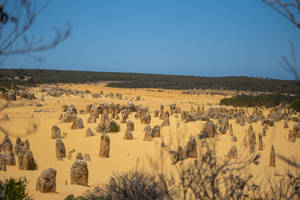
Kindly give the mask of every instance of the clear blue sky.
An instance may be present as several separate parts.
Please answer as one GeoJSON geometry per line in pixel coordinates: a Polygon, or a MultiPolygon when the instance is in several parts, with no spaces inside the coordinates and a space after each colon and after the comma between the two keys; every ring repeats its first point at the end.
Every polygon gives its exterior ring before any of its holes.
{"type": "Polygon", "coordinates": [[[42,63],[25,56],[17,56],[9,57],[3,65],[7,67],[24,67],[28,68],[102,71],[123,72],[152,73],[205,76],[259,76],[283,79],[293,79],[292,75],[285,72],[280,65],[280,59],[283,54],[289,55],[289,39],[295,43],[297,52],[300,52],[300,30],[259,0],[144,0],[54,0],[48,8],[40,16],[32,29],[35,35],[42,35],[46,40],[51,34],[51,26],[63,26],[66,21],[70,21],[72,25],[72,34],[66,41],[56,48],[39,54],[46,58],[42,63]]]}

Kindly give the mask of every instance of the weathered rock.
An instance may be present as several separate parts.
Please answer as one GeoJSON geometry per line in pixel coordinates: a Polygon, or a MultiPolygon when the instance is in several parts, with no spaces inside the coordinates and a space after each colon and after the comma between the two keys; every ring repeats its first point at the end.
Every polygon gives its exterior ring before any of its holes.
{"type": "Polygon", "coordinates": [[[97,120],[95,119],[97,119],[95,115],[92,114],[88,117],[87,122],[90,123],[96,123],[97,120]]]}
{"type": "Polygon", "coordinates": [[[91,161],[91,157],[90,154],[86,153],[85,153],[83,157],[83,160],[87,161],[91,161]]]}
{"type": "Polygon", "coordinates": [[[151,120],[151,115],[148,113],[146,113],[143,117],[142,115],[141,122],[143,124],[150,124],[151,120]]]}
{"type": "Polygon", "coordinates": [[[237,137],[233,135],[231,138],[232,143],[233,142],[236,142],[237,141],[237,137]]]}
{"type": "Polygon", "coordinates": [[[229,129],[229,135],[232,136],[233,136],[233,131],[232,124],[230,124],[229,129]]]}
{"type": "Polygon", "coordinates": [[[236,146],[233,146],[229,151],[227,154],[227,157],[230,159],[237,159],[237,150],[236,146]]]}
{"type": "Polygon", "coordinates": [[[176,164],[176,163],[185,159],[186,157],[186,155],[185,155],[183,150],[181,146],[178,146],[178,147],[177,151],[169,151],[169,153],[171,157],[172,164],[176,164]]]}
{"type": "Polygon", "coordinates": [[[132,140],[133,138],[132,132],[128,130],[126,130],[124,134],[124,139],[127,140],[132,140]]]}
{"type": "Polygon", "coordinates": [[[126,115],[122,115],[120,122],[121,123],[126,123],[127,117],[126,115]]]}
{"type": "Polygon", "coordinates": [[[24,141],[24,145],[25,149],[30,150],[30,144],[28,139],[27,139],[24,141]]]}
{"type": "Polygon", "coordinates": [[[179,161],[177,152],[175,151],[169,151],[169,154],[171,158],[172,164],[175,164],[179,161]]]}
{"type": "Polygon", "coordinates": [[[211,138],[215,137],[215,136],[217,133],[215,124],[211,121],[207,121],[204,126],[204,127],[199,136],[201,138],[211,138]]]}
{"type": "Polygon", "coordinates": [[[59,160],[63,160],[61,159],[66,158],[66,151],[65,146],[63,142],[59,137],[57,140],[56,138],[56,158],[59,160]]]}
{"type": "Polygon", "coordinates": [[[127,130],[130,131],[134,131],[134,123],[133,122],[129,120],[127,123],[127,130]]]}
{"type": "Polygon", "coordinates": [[[86,135],[85,136],[87,137],[94,136],[94,134],[91,128],[88,128],[86,131],[86,135]]]}
{"type": "Polygon", "coordinates": [[[184,149],[185,158],[186,157],[193,158],[197,158],[197,144],[195,139],[194,136],[190,136],[190,137],[184,149]]]}
{"type": "Polygon", "coordinates": [[[2,150],[4,153],[9,151],[13,151],[13,145],[10,139],[6,134],[2,142],[1,146],[2,150]]]}
{"type": "MultiPolygon", "coordinates": [[[[22,141],[18,136],[16,139],[16,145],[21,145],[22,141]]],[[[23,144],[22,143],[22,145],[23,145],[23,144]]]]}
{"type": "Polygon", "coordinates": [[[34,159],[32,152],[29,149],[28,151],[20,153],[20,155],[18,157],[18,166],[20,170],[36,170],[37,168],[37,166],[34,159]]]}
{"type": "Polygon", "coordinates": [[[158,110],[154,110],[153,117],[156,118],[158,117],[159,113],[159,111],[158,110]]]}
{"type": "Polygon", "coordinates": [[[151,136],[154,137],[160,137],[161,136],[160,133],[160,126],[159,125],[155,125],[152,129],[151,132],[151,136]]]}
{"type": "Polygon", "coordinates": [[[73,122],[77,117],[78,116],[74,113],[65,112],[67,113],[64,114],[59,118],[60,122],[64,123],[69,122],[73,122]]]}
{"type": "Polygon", "coordinates": [[[160,113],[163,114],[164,112],[164,105],[160,105],[160,113]]]}
{"type": "Polygon", "coordinates": [[[110,119],[105,122],[104,123],[102,122],[99,123],[96,129],[96,131],[101,133],[114,132],[118,132],[120,131],[120,127],[117,123],[116,121],[110,119]]]}
{"type": "Polygon", "coordinates": [[[83,156],[81,152],[78,152],[77,157],[76,155],[76,160],[83,160],[83,156]]]}
{"type": "Polygon", "coordinates": [[[54,125],[51,130],[51,138],[54,139],[61,138],[61,131],[59,127],[55,125],[54,125]]]}
{"type": "Polygon", "coordinates": [[[223,124],[219,126],[219,132],[222,134],[226,134],[226,126],[225,128],[224,124],[223,124]]]}
{"type": "Polygon", "coordinates": [[[103,112],[101,116],[100,121],[102,123],[104,123],[109,120],[109,116],[107,112],[103,112]]]}
{"type": "Polygon", "coordinates": [[[3,114],[5,115],[0,119],[3,121],[10,121],[10,119],[7,114],[3,114]]]}
{"type": "Polygon", "coordinates": [[[163,121],[161,125],[161,127],[168,126],[170,126],[170,122],[169,117],[165,116],[163,121]]]}
{"type": "Polygon", "coordinates": [[[269,166],[271,167],[275,167],[275,150],[273,145],[271,146],[270,157],[270,162],[269,166]]]}
{"type": "Polygon", "coordinates": [[[181,113],[181,119],[186,123],[198,120],[199,118],[195,113],[191,112],[189,112],[185,111],[181,113]]]}
{"type": "Polygon", "coordinates": [[[67,112],[77,114],[77,110],[73,104],[71,104],[68,109],[67,112]]]}
{"type": "Polygon", "coordinates": [[[25,151],[24,148],[25,150],[24,144],[20,138],[18,136],[16,139],[16,144],[14,148],[14,149],[16,156],[19,156],[19,153],[23,152],[21,151],[25,151]]]}
{"type": "Polygon", "coordinates": [[[262,121],[262,126],[266,124],[271,127],[274,126],[274,121],[270,119],[266,119],[262,121]]]}
{"type": "Polygon", "coordinates": [[[144,129],[145,134],[144,137],[144,141],[152,141],[152,133],[150,125],[146,125],[144,129]]]}
{"type": "Polygon", "coordinates": [[[110,149],[110,136],[109,138],[108,134],[102,134],[101,139],[100,146],[99,157],[104,157],[108,158],[109,157],[110,149]]]}
{"type": "Polygon", "coordinates": [[[300,138],[300,124],[298,123],[296,123],[293,128],[293,132],[294,132],[296,138],[300,138]]]}
{"type": "Polygon", "coordinates": [[[88,113],[92,112],[91,111],[92,106],[93,108],[93,104],[88,104],[86,107],[86,108],[85,112],[88,113]]]}
{"type": "Polygon", "coordinates": [[[289,127],[287,121],[284,121],[284,125],[283,128],[288,128],[289,127]]]}
{"type": "Polygon", "coordinates": [[[71,129],[80,129],[84,128],[84,126],[82,118],[78,117],[73,121],[72,127],[71,125],[71,129]]]}
{"type": "Polygon", "coordinates": [[[7,170],[6,165],[6,159],[4,155],[0,154],[0,171],[6,171],[7,170]]]}
{"type": "Polygon", "coordinates": [[[14,91],[10,91],[6,93],[5,96],[6,100],[11,101],[17,100],[16,99],[16,92],[14,91]]]}
{"type": "Polygon", "coordinates": [[[52,168],[48,168],[47,170],[43,170],[43,171],[39,177],[38,178],[36,184],[36,190],[41,192],[43,193],[56,192],[56,174],[57,174],[56,170],[52,168]]]}
{"type": "Polygon", "coordinates": [[[296,142],[296,136],[294,131],[290,130],[289,129],[288,141],[291,142],[296,142]]]}
{"type": "Polygon", "coordinates": [[[14,154],[12,151],[9,151],[5,153],[4,156],[6,160],[6,164],[10,166],[15,166],[16,164],[16,162],[14,154]]]}
{"type": "Polygon", "coordinates": [[[79,185],[88,186],[88,169],[86,161],[82,160],[76,160],[73,164],[71,168],[71,184],[75,184],[79,185]]]}
{"type": "Polygon", "coordinates": [[[247,148],[248,147],[250,152],[254,152],[255,151],[255,147],[257,143],[256,142],[256,138],[255,133],[252,126],[250,125],[248,129],[247,134],[245,136],[244,140],[244,144],[247,148]]]}
{"type": "Polygon", "coordinates": [[[262,131],[262,136],[264,136],[265,138],[266,134],[267,128],[264,127],[262,131]]]}
{"type": "Polygon", "coordinates": [[[262,135],[260,132],[258,135],[259,142],[259,146],[258,148],[261,152],[263,149],[263,144],[262,135]]]}

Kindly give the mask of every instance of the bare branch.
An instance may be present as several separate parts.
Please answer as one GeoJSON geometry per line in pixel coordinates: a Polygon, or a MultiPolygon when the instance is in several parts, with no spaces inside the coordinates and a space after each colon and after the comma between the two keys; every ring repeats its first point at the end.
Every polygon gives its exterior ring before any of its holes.
{"type": "Polygon", "coordinates": [[[299,15],[300,11],[300,1],[298,0],[290,0],[286,1],[278,0],[262,0],[262,2],[269,6],[273,9],[278,13],[287,19],[292,23],[298,28],[300,28],[300,19],[297,19],[295,16],[299,15]]]}
{"type": "Polygon", "coordinates": [[[43,51],[51,49],[55,47],[68,38],[71,32],[71,26],[68,22],[63,29],[55,28],[57,27],[52,28],[54,32],[54,35],[51,40],[43,41],[41,36],[37,39],[31,35],[30,38],[27,34],[30,29],[39,15],[47,8],[50,3],[50,0],[47,1],[38,8],[37,1],[33,0],[22,1],[14,0],[9,2],[5,1],[3,4],[4,11],[11,18],[8,22],[4,24],[0,22],[0,57],[6,58],[7,56],[21,54],[30,56],[35,58],[32,53],[43,51]],[[8,11],[4,10],[9,8],[12,8],[8,11]]]}

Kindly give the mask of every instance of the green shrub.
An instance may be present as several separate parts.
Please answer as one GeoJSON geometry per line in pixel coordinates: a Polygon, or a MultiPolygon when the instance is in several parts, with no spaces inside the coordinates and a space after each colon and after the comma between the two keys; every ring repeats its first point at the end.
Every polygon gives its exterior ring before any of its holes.
{"type": "Polygon", "coordinates": [[[88,200],[88,199],[81,196],[76,197],[73,195],[69,195],[63,200],[88,200]]]}
{"type": "Polygon", "coordinates": [[[290,103],[289,108],[294,110],[298,112],[300,112],[300,99],[296,99],[290,103]]]}
{"type": "Polygon", "coordinates": [[[263,94],[261,95],[255,95],[257,96],[251,95],[237,95],[230,98],[223,98],[220,102],[219,104],[222,105],[238,107],[248,107],[263,106],[267,107],[267,108],[276,106],[280,104],[280,103],[284,103],[287,104],[300,97],[293,96],[289,96],[277,94],[273,94],[265,95],[267,94],[263,94]]]}
{"type": "Polygon", "coordinates": [[[16,178],[11,178],[5,181],[0,181],[0,194],[3,194],[3,191],[5,191],[4,194],[6,199],[13,200],[27,200],[31,199],[26,190],[27,183],[28,183],[25,177],[24,178],[14,179],[16,178]]]}

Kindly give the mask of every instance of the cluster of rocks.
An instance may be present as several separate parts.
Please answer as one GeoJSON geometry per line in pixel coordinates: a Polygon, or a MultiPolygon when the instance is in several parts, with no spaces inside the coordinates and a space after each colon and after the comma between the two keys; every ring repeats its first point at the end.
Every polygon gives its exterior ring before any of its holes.
{"type": "Polygon", "coordinates": [[[36,99],[34,93],[32,93],[26,90],[17,90],[17,95],[25,99],[31,100],[36,99]]]}
{"type": "Polygon", "coordinates": [[[44,85],[40,90],[40,92],[48,94],[46,95],[49,96],[55,97],[68,96],[72,96],[70,95],[84,97],[86,95],[90,94],[92,93],[88,90],[82,91],[74,89],[73,90],[59,87],[57,86],[51,87],[47,85],[44,85]]]}
{"type": "Polygon", "coordinates": [[[150,125],[146,125],[144,129],[144,141],[152,141],[152,138],[156,137],[160,137],[161,136],[161,132],[160,127],[159,125],[155,125],[152,129],[150,125]]]}
{"type": "Polygon", "coordinates": [[[132,133],[134,130],[134,124],[133,122],[129,120],[126,125],[126,130],[124,134],[124,139],[127,140],[131,140],[133,139],[133,135],[132,133]]]}
{"type": "Polygon", "coordinates": [[[9,91],[8,91],[4,93],[0,93],[0,97],[8,101],[15,101],[17,97],[16,92],[17,91],[11,90],[9,91]]]}
{"type": "Polygon", "coordinates": [[[194,136],[190,136],[190,137],[184,148],[183,148],[180,146],[179,145],[177,150],[175,150],[169,151],[171,158],[173,164],[175,164],[180,161],[184,160],[188,158],[197,158],[197,144],[196,140],[194,136]]]}
{"type": "Polygon", "coordinates": [[[71,106],[65,105],[63,107],[63,113],[60,115],[59,120],[59,121],[63,123],[70,122],[74,122],[77,117],[77,112],[78,114],[77,110],[73,104],[69,105],[71,106]]]}
{"type": "Polygon", "coordinates": [[[16,139],[16,144],[13,148],[13,144],[8,136],[6,135],[0,145],[0,153],[1,151],[0,158],[0,170],[6,171],[6,166],[12,166],[16,165],[16,161],[15,156],[19,157],[18,158],[18,168],[21,170],[35,170],[37,169],[37,165],[35,161],[32,153],[30,149],[30,145],[28,140],[27,139],[23,142],[18,136],[16,139]]]}
{"type": "Polygon", "coordinates": [[[29,90],[21,89],[17,89],[15,90],[10,90],[6,92],[0,94],[0,98],[6,99],[8,101],[14,101],[17,99],[17,95],[18,96],[25,99],[31,100],[35,99],[35,97],[34,93],[27,91],[29,90]]]}
{"type": "Polygon", "coordinates": [[[288,139],[289,142],[295,142],[296,140],[296,138],[300,138],[300,124],[298,123],[297,122],[291,130],[289,130],[288,139]]]}

